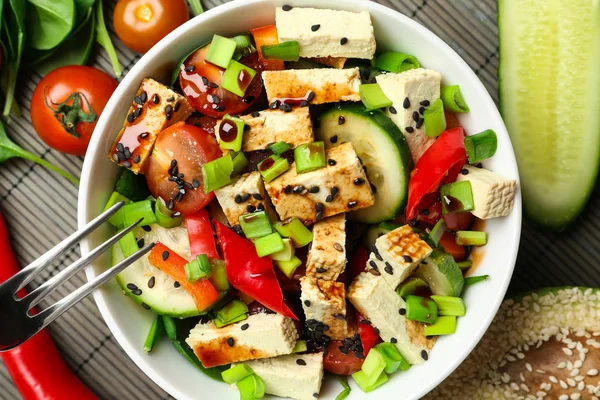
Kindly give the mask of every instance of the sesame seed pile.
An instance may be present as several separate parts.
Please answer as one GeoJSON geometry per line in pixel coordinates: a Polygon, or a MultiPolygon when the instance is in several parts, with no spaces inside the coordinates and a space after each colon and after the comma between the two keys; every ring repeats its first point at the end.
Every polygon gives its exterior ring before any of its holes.
{"type": "Polygon", "coordinates": [[[547,399],[570,400],[586,399],[600,400],[600,290],[587,288],[563,288],[543,290],[531,293],[517,300],[506,300],[502,305],[492,324],[477,347],[459,368],[439,386],[423,399],[547,399]]]}

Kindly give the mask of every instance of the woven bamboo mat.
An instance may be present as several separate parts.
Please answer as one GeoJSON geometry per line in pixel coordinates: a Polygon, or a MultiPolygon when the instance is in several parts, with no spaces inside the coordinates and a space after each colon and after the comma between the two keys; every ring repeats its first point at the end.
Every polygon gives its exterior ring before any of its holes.
{"type": "MultiPolygon", "coordinates": [[[[12,244],[21,265],[26,265],[76,229],[77,187],[65,180],[36,165],[20,160],[12,160],[0,166],[0,206],[7,220],[12,236],[12,244]]],[[[103,321],[92,299],[85,299],[50,327],[51,333],[69,365],[85,383],[103,399],[170,399],[168,395],[142,373],[118,345],[103,321]]],[[[510,287],[510,294],[541,287],[563,285],[583,285],[600,287],[600,197],[596,188],[591,202],[575,227],[561,234],[544,233],[525,221],[516,271],[510,287]]],[[[443,39],[462,56],[480,78],[493,98],[497,101],[497,85],[498,47],[495,0],[376,0],[381,3],[410,17],[427,27],[443,39]]],[[[82,158],[63,155],[46,147],[33,131],[29,116],[29,104],[32,92],[41,77],[34,72],[25,72],[20,75],[17,100],[23,111],[23,117],[14,119],[7,127],[10,137],[21,146],[78,176],[83,162],[82,158]]],[[[20,398],[3,366],[0,362],[0,399],[12,400],[20,398]]],[[[115,37],[115,43],[121,64],[126,73],[140,57],[124,47],[115,37]]],[[[85,275],[79,274],[49,298],[52,303],[85,282],[85,275]]],[[[76,250],[69,253],[66,258],[43,273],[37,283],[54,275],[63,267],[77,259],[80,253],[76,250]]],[[[93,65],[110,72],[111,68],[106,54],[97,47],[92,60],[93,65]]],[[[204,0],[204,7],[213,8],[226,1],[219,0],[204,0]]],[[[113,4],[106,4],[105,16],[111,19],[113,4]]]]}

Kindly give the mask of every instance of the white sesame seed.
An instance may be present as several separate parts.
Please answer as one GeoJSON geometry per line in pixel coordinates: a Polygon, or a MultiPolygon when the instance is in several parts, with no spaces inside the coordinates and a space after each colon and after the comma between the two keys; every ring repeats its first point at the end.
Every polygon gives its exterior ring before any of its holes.
{"type": "Polygon", "coordinates": [[[562,350],[567,356],[571,356],[573,355],[573,351],[567,347],[563,347],[565,348],[562,348],[562,350]]]}
{"type": "Polygon", "coordinates": [[[574,377],[578,375],[579,375],[580,370],[577,368],[573,369],[570,373],[569,376],[574,377]]]}
{"type": "Polygon", "coordinates": [[[515,382],[511,382],[510,387],[512,389],[516,391],[520,390],[519,389],[519,384],[518,386],[515,382]]]}
{"type": "Polygon", "coordinates": [[[510,375],[506,372],[502,374],[501,378],[502,382],[507,383],[509,383],[511,379],[510,375]]]}
{"type": "Polygon", "coordinates": [[[560,396],[559,395],[559,400],[568,400],[569,398],[569,396],[565,394],[564,394],[560,396]]]}
{"type": "Polygon", "coordinates": [[[567,378],[567,382],[569,386],[574,387],[578,384],[576,382],[575,380],[571,378],[567,378]]]}
{"type": "Polygon", "coordinates": [[[547,372],[541,369],[536,369],[536,372],[541,374],[545,374],[547,372]]]}
{"type": "Polygon", "coordinates": [[[587,375],[590,376],[597,376],[599,373],[598,369],[594,369],[596,368],[592,369],[591,369],[587,371],[587,375]]]}
{"type": "Polygon", "coordinates": [[[566,363],[564,362],[560,362],[557,367],[558,369],[562,369],[566,368],[566,363]]]}
{"type": "Polygon", "coordinates": [[[574,364],[574,368],[578,369],[582,367],[583,363],[583,361],[581,360],[577,360],[574,364]]]}
{"type": "Polygon", "coordinates": [[[530,363],[527,362],[525,365],[526,369],[530,372],[533,372],[533,369],[530,363]]]}
{"type": "Polygon", "coordinates": [[[564,389],[568,389],[568,387],[567,383],[562,380],[560,380],[560,386],[564,389]]]}
{"type": "Polygon", "coordinates": [[[558,383],[558,379],[554,376],[550,376],[548,379],[552,382],[554,383],[558,383]]]}
{"type": "Polygon", "coordinates": [[[523,391],[528,392],[530,392],[530,390],[528,386],[524,384],[521,384],[520,387],[523,391]]]}
{"type": "Polygon", "coordinates": [[[577,388],[577,389],[581,391],[585,389],[585,383],[582,381],[578,383],[577,388]]]}
{"type": "Polygon", "coordinates": [[[571,394],[570,398],[573,400],[579,400],[581,398],[581,394],[579,393],[575,393],[571,394]]]}

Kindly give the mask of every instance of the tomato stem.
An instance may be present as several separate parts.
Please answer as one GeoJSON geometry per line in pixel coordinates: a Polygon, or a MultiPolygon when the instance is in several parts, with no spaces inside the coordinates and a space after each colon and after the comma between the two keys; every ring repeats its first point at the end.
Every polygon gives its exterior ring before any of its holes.
{"type": "Polygon", "coordinates": [[[50,99],[46,92],[48,87],[44,87],[44,99],[46,106],[53,111],[54,116],[66,131],[74,137],[78,139],[80,138],[80,134],[76,130],[78,123],[94,123],[98,117],[84,93],[80,92],[73,92],[62,102],[56,103],[50,99]],[[87,113],[83,110],[82,105],[81,98],[83,98],[89,111],[87,113]]]}

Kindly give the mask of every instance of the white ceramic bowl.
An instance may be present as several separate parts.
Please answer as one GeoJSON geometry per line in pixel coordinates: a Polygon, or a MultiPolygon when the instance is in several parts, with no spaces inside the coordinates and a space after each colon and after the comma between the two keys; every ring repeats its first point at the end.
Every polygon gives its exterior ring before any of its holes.
{"type": "MultiPolygon", "coordinates": [[[[78,222],[81,227],[101,212],[113,188],[118,172],[117,166],[107,159],[107,153],[126,116],[127,109],[142,79],[146,76],[167,81],[173,67],[185,54],[211,38],[214,33],[230,35],[274,22],[275,7],[283,4],[370,12],[380,49],[396,50],[415,55],[424,66],[441,71],[445,84],[459,84],[471,111],[460,116],[460,122],[471,134],[489,128],[494,129],[498,136],[498,150],[494,158],[486,162],[486,166],[509,178],[519,179],[512,147],[503,122],[489,94],[468,65],[447,45],[430,31],[407,17],[374,2],[357,0],[239,0],[222,5],[191,20],[168,35],[139,60],[122,81],[108,103],[98,123],[90,144],[82,171],[78,209],[78,222]]],[[[469,313],[459,321],[456,334],[441,338],[433,349],[429,361],[406,372],[394,374],[389,382],[371,394],[364,394],[354,385],[350,399],[372,398],[417,399],[427,393],[451,373],[474,348],[490,324],[505,294],[515,264],[521,228],[521,196],[517,194],[514,210],[509,217],[488,221],[486,228],[490,239],[477,274],[489,274],[493,279],[468,289],[465,299],[469,313]]],[[[124,296],[114,280],[93,295],[109,328],[128,355],[151,379],[177,399],[238,399],[238,393],[226,385],[207,378],[166,343],[149,355],[144,353],[142,345],[153,316],[124,296]]],[[[97,233],[81,244],[82,253],[86,254],[110,235],[106,229],[97,233]]],[[[86,272],[89,280],[108,268],[108,259],[96,261],[86,272]]],[[[321,398],[334,399],[340,388],[336,381],[324,384],[321,398]]]]}

